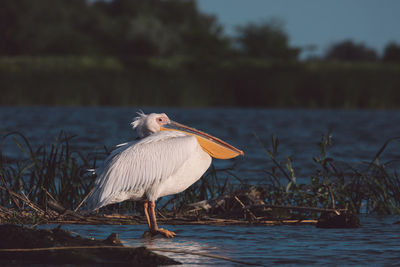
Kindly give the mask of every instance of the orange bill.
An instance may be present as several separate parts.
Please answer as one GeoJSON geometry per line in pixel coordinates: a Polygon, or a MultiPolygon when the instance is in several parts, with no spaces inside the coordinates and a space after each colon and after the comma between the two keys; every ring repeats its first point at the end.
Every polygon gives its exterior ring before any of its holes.
{"type": "Polygon", "coordinates": [[[171,123],[167,125],[162,126],[160,130],[171,130],[183,132],[187,134],[195,136],[203,150],[207,152],[211,157],[219,159],[230,159],[236,157],[240,155],[244,156],[244,152],[223,141],[220,139],[206,133],[198,130],[176,122],[171,121],[171,123]]]}

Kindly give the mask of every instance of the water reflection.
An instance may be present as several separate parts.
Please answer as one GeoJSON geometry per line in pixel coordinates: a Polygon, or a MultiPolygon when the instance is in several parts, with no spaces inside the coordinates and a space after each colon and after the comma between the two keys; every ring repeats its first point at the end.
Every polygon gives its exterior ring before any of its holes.
{"type": "MultiPolygon", "coordinates": [[[[124,240],[124,244],[132,246],[143,245],[150,249],[154,248],[158,248],[184,252],[189,252],[209,254],[212,253],[217,254],[221,254],[215,252],[219,250],[218,247],[205,244],[190,240],[182,240],[182,239],[177,242],[173,239],[157,238],[146,238],[138,244],[136,239],[132,240],[130,239],[124,240]]],[[[193,265],[202,265],[206,264],[211,265],[218,264],[210,259],[203,256],[184,253],[158,252],[157,253],[167,256],[176,260],[183,263],[193,265]]]]}
{"type": "MultiPolygon", "coordinates": [[[[62,228],[73,231],[87,237],[105,238],[112,232],[118,233],[123,244],[133,246],[145,246],[151,248],[161,248],[190,251],[222,256],[237,260],[265,265],[305,265],[309,266],[336,265],[396,265],[400,260],[400,224],[393,224],[400,219],[394,216],[387,217],[360,217],[362,225],[359,229],[319,229],[309,225],[263,227],[259,226],[205,226],[191,225],[168,226],[168,229],[178,233],[177,237],[173,239],[167,239],[160,237],[149,239],[142,238],[143,233],[147,229],[147,225],[117,225],[111,226],[105,225],[101,226],[83,225],[63,225],[62,228]]],[[[231,266],[236,264],[220,259],[216,259],[193,255],[170,253],[161,253],[177,260],[188,266],[207,266],[214,265],[231,266]]],[[[53,226],[40,226],[44,227],[55,227],[53,226]]]]}

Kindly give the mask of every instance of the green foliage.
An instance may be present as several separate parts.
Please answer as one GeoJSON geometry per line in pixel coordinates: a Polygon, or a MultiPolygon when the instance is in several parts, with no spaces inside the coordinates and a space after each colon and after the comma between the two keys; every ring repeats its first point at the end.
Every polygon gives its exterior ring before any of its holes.
{"type": "Polygon", "coordinates": [[[297,61],[300,50],[289,46],[289,39],[280,22],[275,20],[238,26],[235,38],[225,36],[222,28],[215,17],[198,11],[195,0],[154,0],[150,1],[134,0],[93,1],[77,0],[4,0],[0,12],[0,74],[1,105],[119,105],[174,106],[239,106],[337,108],[398,108],[400,101],[400,69],[397,63],[398,46],[393,43],[386,48],[383,62],[393,62],[387,65],[376,61],[376,52],[366,46],[347,41],[334,45],[326,54],[327,61],[301,62],[297,61]]]}
{"type": "MultiPolygon", "coordinates": [[[[267,175],[267,202],[278,205],[284,205],[347,209],[356,214],[362,213],[372,214],[400,214],[400,178],[396,172],[395,161],[390,160],[383,164],[379,163],[379,158],[386,148],[391,142],[400,140],[400,138],[394,138],[387,141],[381,148],[375,156],[373,161],[369,163],[361,163],[354,166],[335,160],[328,156],[328,149],[332,144],[332,136],[329,134],[322,137],[318,145],[320,149],[320,156],[313,159],[316,165],[314,172],[310,177],[309,182],[299,184],[287,173],[294,173],[291,157],[286,157],[286,160],[280,161],[277,153],[272,153],[268,150],[266,151],[274,164],[271,171],[264,171],[267,175]],[[288,178],[288,184],[282,184],[282,178],[288,178]]],[[[272,145],[274,150],[278,141],[273,137],[272,145]]]]}
{"type": "MultiPolygon", "coordinates": [[[[348,208],[352,213],[384,214],[400,214],[400,178],[396,171],[396,160],[390,160],[383,163],[379,160],[385,149],[395,141],[400,141],[400,137],[393,138],[387,141],[376,154],[370,163],[361,163],[354,166],[335,160],[329,156],[329,148],[332,144],[331,135],[323,136],[318,144],[320,151],[320,156],[313,159],[316,165],[308,181],[298,182],[295,166],[291,156],[282,157],[278,151],[279,139],[273,136],[271,149],[264,148],[273,164],[271,168],[263,170],[266,179],[259,184],[266,190],[266,202],[269,204],[344,209],[348,208]]],[[[95,168],[98,153],[85,155],[73,149],[72,138],[61,132],[54,143],[33,148],[22,134],[14,132],[2,136],[0,145],[10,139],[23,153],[24,157],[15,161],[11,161],[6,154],[0,153],[0,185],[4,187],[3,177],[8,190],[24,196],[45,209],[49,196],[47,192],[66,208],[75,209],[90,191],[95,177],[90,175],[86,170],[95,168]]],[[[234,166],[226,169],[217,169],[212,165],[200,180],[183,192],[172,196],[163,202],[163,208],[179,211],[191,203],[206,200],[214,199],[250,188],[249,184],[244,183],[234,172],[234,166]]],[[[123,212],[131,210],[136,205],[130,201],[107,206],[106,210],[123,212]]],[[[15,203],[5,189],[0,191],[0,206],[9,207],[15,207],[15,203]]]]}
{"type": "MultiPolygon", "coordinates": [[[[75,208],[90,190],[93,181],[87,177],[87,168],[94,168],[95,159],[91,165],[87,156],[78,151],[73,150],[70,144],[72,138],[61,132],[52,145],[43,145],[37,148],[33,148],[25,136],[17,132],[12,132],[2,136],[0,146],[10,138],[25,156],[14,163],[8,157],[2,153],[0,155],[0,175],[5,179],[7,187],[12,191],[26,196],[33,202],[45,207],[49,197],[46,191],[56,198],[57,201],[67,208],[71,209],[75,208]]],[[[0,205],[8,206],[12,203],[9,195],[2,191],[0,194],[0,205]]]]}
{"type": "MultiPolygon", "coordinates": [[[[151,57],[171,57],[180,56],[193,57],[197,61],[213,59],[217,62],[221,59],[236,57],[246,57],[271,60],[296,61],[301,49],[289,46],[289,38],[282,27],[283,23],[278,20],[262,21],[258,23],[251,22],[246,25],[237,27],[237,35],[233,38],[225,36],[222,28],[215,16],[202,13],[198,10],[195,0],[99,0],[95,1],[83,0],[3,0],[0,15],[0,56],[46,56],[85,55],[117,58],[126,65],[143,58],[147,60],[151,57]]],[[[369,61],[378,59],[376,52],[362,44],[356,44],[351,40],[332,45],[325,58],[343,61],[369,61]]],[[[396,61],[396,44],[389,44],[383,61],[396,61]]]]}
{"type": "Polygon", "coordinates": [[[1,36],[0,55],[92,55],[115,56],[127,63],[133,58],[153,56],[168,56],[184,54],[196,54],[203,55],[207,53],[215,56],[228,46],[221,34],[221,28],[214,17],[200,13],[194,1],[170,1],[156,0],[150,1],[132,0],[94,1],[90,2],[85,0],[40,0],[36,1],[24,0],[4,0],[0,14],[1,36]]]}
{"type": "Polygon", "coordinates": [[[325,58],[328,60],[352,61],[376,61],[378,57],[376,52],[373,49],[369,48],[362,44],[355,44],[352,40],[347,40],[342,42],[332,45],[330,49],[327,52],[325,58]]]}
{"type": "Polygon", "coordinates": [[[383,61],[388,62],[395,63],[399,63],[400,61],[400,45],[399,45],[395,43],[389,43],[385,48],[383,57],[383,61]]]}
{"type": "Polygon", "coordinates": [[[280,22],[274,21],[271,22],[265,22],[257,24],[253,23],[249,23],[246,25],[237,27],[238,35],[237,40],[240,51],[246,56],[249,57],[270,59],[291,60],[297,60],[300,49],[290,48],[288,42],[288,38],[283,29],[280,22]]]}
{"type": "Polygon", "coordinates": [[[89,37],[90,33],[95,32],[97,24],[95,15],[84,0],[42,0],[38,1],[22,0],[7,0],[2,2],[2,8],[0,12],[0,25],[4,25],[5,29],[2,38],[2,44],[0,47],[0,54],[7,55],[16,55],[25,54],[30,55],[91,53],[95,45],[94,41],[89,37]]]}
{"type": "Polygon", "coordinates": [[[78,56],[58,57],[0,57],[0,86],[2,95],[0,104],[5,105],[112,105],[185,106],[248,106],[279,107],[340,108],[398,108],[400,101],[400,66],[393,64],[326,62],[289,63],[246,58],[221,60],[217,62],[211,59],[204,58],[200,61],[192,57],[178,56],[168,58],[162,57],[153,57],[148,60],[131,61],[132,66],[128,68],[119,60],[113,57],[98,57],[78,56]]]}
{"type": "MultiPolygon", "coordinates": [[[[346,209],[355,214],[377,214],[381,215],[394,214],[400,214],[400,179],[391,160],[383,164],[379,163],[378,159],[382,154],[387,146],[394,141],[399,141],[400,137],[388,140],[380,149],[371,163],[361,163],[354,166],[335,160],[329,156],[329,148],[332,144],[332,138],[330,134],[321,137],[319,144],[320,156],[313,158],[315,167],[308,181],[303,179],[301,184],[297,181],[292,156],[281,157],[278,152],[279,139],[272,135],[271,149],[264,148],[273,164],[271,168],[263,170],[265,181],[260,181],[260,185],[267,191],[265,200],[267,204],[283,206],[310,207],[341,209],[346,209]]],[[[179,211],[185,208],[188,204],[205,200],[215,199],[247,190],[250,186],[239,179],[239,183],[228,183],[233,178],[237,178],[230,169],[218,170],[212,167],[203,178],[185,191],[172,197],[162,208],[171,206],[179,211]]],[[[293,216],[299,218],[295,211],[291,213],[278,212],[273,216],[293,216]]],[[[312,211],[310,215],[316,216],[312,211]]],[[[305,215],[303,210],[301,217],[305,215]]]]}

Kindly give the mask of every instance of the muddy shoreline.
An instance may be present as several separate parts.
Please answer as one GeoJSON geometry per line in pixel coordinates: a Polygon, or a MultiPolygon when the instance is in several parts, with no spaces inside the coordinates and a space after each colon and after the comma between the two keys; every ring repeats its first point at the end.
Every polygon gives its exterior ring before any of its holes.
{"type": "Polygon", "coordinates": [[[144,266],[175,265],[180,263],[170,258],[153,252],[144,247],[127,247],[123,246],[116,233],[112,233],[105,240],[90,239],[75,235],[68,231],[63,230],[59,227],[52,229],[41,229],[39,230],[21,226],[8,224],[0,225],[0,235],[3,239],[0,243],[0,265],[29,264],[99,264],[103,265],[120,264],[128,264],[136,266],[144,266]]]}

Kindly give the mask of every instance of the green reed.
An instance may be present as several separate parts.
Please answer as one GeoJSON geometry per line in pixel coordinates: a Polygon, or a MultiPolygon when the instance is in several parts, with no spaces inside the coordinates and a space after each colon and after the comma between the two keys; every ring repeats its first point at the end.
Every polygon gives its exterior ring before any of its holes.
{"type": "MultiPolygon", "coordinates": [[[[382,156],[388,146],[400,140],[400,137],[392,138],[385,143],[372,158],[370,162],[353,165],[336,160],[329,156],[329,149],[333,144],[331,134],[321,136],[318,146],[320,152],[319,156],[313,158],[314,167],[308,181],[304,179],[300,180],[296,178],[296,169],[291,156],[282,157],[279,152],[279,139],[272,135],[270,148],[264,147],[268,156],[267,161],[274,163],[268,168],[261,168],[263,175],[260,179],[260,185],[267,191],[265,203],[275,205],[286,205],[343,209],[347,208],[354,213],[395,214],[400,214],[400,179],[396,170],[399,160],[388,160],[383,163],[382,156]]],[[[95,168],[99,158],[104,158],[108,153],[106,148],[104,152],[98,153],[85,154],[73,148],[74,136],[69,136],[62,132],[58,135],[52,143],[34,148],[23,134],[16,132],[11,132],[0,137],[0,202],[0,206],[7,207],[19,207],[24,204],[10,196],[7,190],[26,196],[29,200],[45,209],[48,199],[52,197],[67,209],[75,209],[90,191],[95,177],[86,170],[95,168]],[[3,151],[2,147],[6,141],[11,142],[20,150],[23,156],[17,160],[12,160],[3,151]]],[[[235,166],[224,169],[218,169],[213,164],[200,180],[183,192],[162,200],[161,209],[173,210],[178,212],[185,208],[188,204],[199,201],[213,199],[247,190],[250,186],[234,173],[235,166]]],[[[141,211],[141,205],[130,202],[107,206],[104,210],[125,212],[136,208],[141,211]]]]}
{"type": "MultiPolygon", "coordinates": [[[[24,135],[18,132],[12,132],[1,137],[1,147],[7,139],[11,139],[23,154],[23,158],[13,161],[0,149],[0,174],[4,179],[5,185],[13,192],[24,195],[33,202],[45,208],[48,197],[53,197],[65,207],[70,209],[77,206],[90,190],[92,184],[92,180],[88,175],[87,169],[93,168],[96,161],[71,148],[70,142],[74,136],[67,136],[64,132],[60,132],[54,142],[49,145],[42,145],[34,149],[24,135]]],[[[10,202],[10,197],[3,191],[0,192],[0,205],[5,206],[9,206],[10,202]]]]}
{"type": "Polygon", "coordinates": [[[171,57],[138,58],[127,64],[117,58],[96,56],[45,56],[41,57],[18,56],[14,57],[0,57],[0,87],[2,91],[0,105],[39,105],[96,106],[101,105],[128,106],[239,106],[331,108],[399,108],[400,98],[400,64],[331,62],[322,61],[306,62],[290,62],[238,57],[217,58],[181,56],[171,57]]]}
{"type": "Polygon", "coordinates": [[[384,163],[380,163],[380,158],[388,145],[392,142],[400,140],[400,138],[393,138],[387,141],[379,150],[373,158],[371,162],[367,163],[362,162],[354,166],[350,164],[336,160],[328,156],[329,147],[332,146],[332,136],[329,134],[322,136],[318,145],[320,152],[320,156],[312,158],[315,164],[314,172],[310,175],[308,183],[297,183],[291,157],[287,157],[283,160],[279,160],[277,149],[279,142],[277,138],[272,137],[272,150],[266,149],[267,153],[274,164],[271,170],[263,170],[266,175],[267,183],[266,187],[268,192],[266,201],[271,204],[305,206],[343,209],[348,208],[352,213],[400,214],[400,178],[397,173],[395,164],[400,162],[397,160],[389,160],[384,163]],[[285,179],[286,176],[287,183],[282,183],[285,179]]]}

